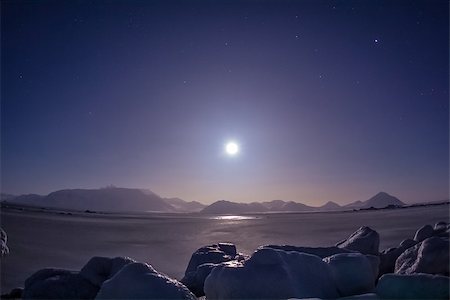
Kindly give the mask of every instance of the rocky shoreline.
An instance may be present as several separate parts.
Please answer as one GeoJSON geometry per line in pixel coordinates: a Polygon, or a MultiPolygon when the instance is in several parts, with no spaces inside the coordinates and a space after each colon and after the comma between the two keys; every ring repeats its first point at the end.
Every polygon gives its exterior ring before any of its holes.
{"type": "MultiPolygon", "coordinates": [[[[332,299],[450,299],[449,256],[449,243],[450,225],[445,222],[438,222],[434,226],[426,225],[417,230],[414,238],[403,240],[398,247],[379,251],[380,235],[369,227],[361,227],[346,239],[331,247],[302,247],[286,245],[269,245],[261,246],[250,256],[238,252],[234,244],[228,243],[220,243],[202,247],[193,253],[182,279],[178,281],[159,272],[147,263],[137,262],[129,257],[92,257],[80,271],[47,268],[37,271],[26,280],[23,288],[16,288],[9,293],[2,295],[2,299],[194,299],[201,296],[210,299],[278,299],[301,298],[332,299]]],[[[2,230],[2,255],[7,255],[6,234],[2,230]]]]}

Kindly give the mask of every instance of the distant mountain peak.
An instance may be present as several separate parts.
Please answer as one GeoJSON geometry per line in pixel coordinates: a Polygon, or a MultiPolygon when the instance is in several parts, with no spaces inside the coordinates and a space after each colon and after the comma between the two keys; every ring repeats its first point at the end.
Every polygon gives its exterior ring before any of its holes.
{"type": "Polygon", "coordinates": [[[364,208],[368,208],[372,207],[377,208],[383,208],[391,205],[398,206],[404,206],[405,204],[397,198],[387,193],[382,191],[383,192],[379,192],[367,200],[365,201],[361,201],[359,200],[349,204],[344,207],[348,208],[352,208],[357,209],[364,208]]]}

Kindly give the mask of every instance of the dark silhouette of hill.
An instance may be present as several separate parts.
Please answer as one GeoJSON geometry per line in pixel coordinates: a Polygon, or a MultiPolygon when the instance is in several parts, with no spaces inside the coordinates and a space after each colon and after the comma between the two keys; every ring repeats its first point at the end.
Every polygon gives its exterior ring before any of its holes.
{"type": "Polygon", "coordinates": [[[109,187],[98,189],[68,189],[56,191],[51,193],[46,196],[32,194],[19,196],[7,199],[8,202],[19,203],[29,205],[65,209],[116,212],[145,212],[149,211],[158,212],[191,212],[200,210],[205,206],[197,202],[187,202],[178,198],[171,198],[167,199],[163,198],[149,190],[125,188],[109,187]]]}
{"type": "Polygon", "coordinates": [[[395,206],[404,206],[405,204],[397,198],[385,192],[379,192],[379,193],[369,199],[365,201],[357,201],[349,204],[344,207],[348,208],[352,208],[356,209],[369,208],[373,207],[374,208],[382,208],[386,207],[390,205],[395,206]]]}
{"type": "Polygon", "coordinates": [[[207,206],[197,201],[186,201],[179,198],[163,198],[165,202],[166,202],[173,206],[177,211],[184,212],[197,212],[201,210],[207,206]]]}

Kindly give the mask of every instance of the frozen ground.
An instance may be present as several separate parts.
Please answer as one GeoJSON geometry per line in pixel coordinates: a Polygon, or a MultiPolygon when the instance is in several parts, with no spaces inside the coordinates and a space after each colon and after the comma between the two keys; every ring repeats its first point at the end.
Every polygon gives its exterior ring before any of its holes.
{"type": "Polygon", "coordinates": [[[232,242],[237,245],[238,251],[250,254],[257,247],[264,244],[288,244],[300,246],[330,246],[347,237],[362,225],[369,226],[379,232],[381,239],[380,250],[398,245],[401,240],[413,237],[416,230],[424,224],[433,224],[439,221],[449,221],[449,209],[447,205],[403,209],[353,212],[260,214],[240,216],[203,216],[196,214],[177,215],[173,214],[154,214],[129,216],[86,214],[75,214],[70,215],[47,212],[35,212],[6,209],[1,210],[1,225],[8,233],[8,244],[11,253],[1,259],[1,292],[4,293],[17,286],[23,286],[24,280],[36,270],[46,267],[55,267],[71,269],[79,269],[93,256],[128,256],[140,261],[146,261],[160,271],[177,279],[181,278],[192,253],[201,246],[222,241],[232,242]]]}

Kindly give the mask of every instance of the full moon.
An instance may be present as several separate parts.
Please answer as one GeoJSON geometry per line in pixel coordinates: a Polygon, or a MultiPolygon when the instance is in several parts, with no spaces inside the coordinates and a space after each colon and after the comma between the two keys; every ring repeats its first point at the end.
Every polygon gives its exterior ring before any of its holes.
{"type": "Polygon", "coordinates": [[[239,151],[239,145],[237,143],[233,142],[228,142],[225,147],[225,150],[228,155],[232,156],[236,155],[239,151]]]}

